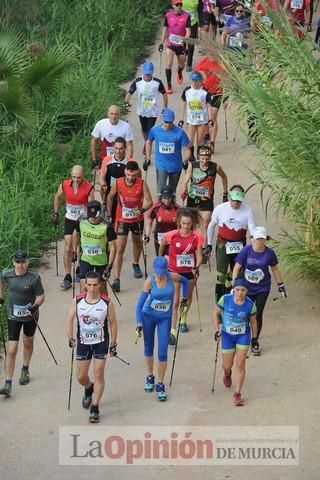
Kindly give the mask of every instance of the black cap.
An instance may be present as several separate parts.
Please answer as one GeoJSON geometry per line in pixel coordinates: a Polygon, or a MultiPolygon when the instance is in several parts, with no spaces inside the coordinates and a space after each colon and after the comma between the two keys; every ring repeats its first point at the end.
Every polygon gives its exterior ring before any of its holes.
{"type": "Polygon", "coordinates": [[[139,166],[137,162],[133,160],[129,160],[131,161],[128,161],[125,168],[128,170],[133,171],[135,171],[139,170],[139,166]]]}
{"type": "Polygon", "coordinates": [[[174,197],[174,193],[173,188],[169,185],[167,185],[161,189],[160,196],[163,198],[172,198],[174,197]]]}
{"type": "Polygon", "coordinates": [[[101,204],[99,201],[95,200],[88,202],[87,213],[88,218],[93,217],[95,217],[96,218],[100,216],[101,210],[102,209],[101,204]]]}
{"type": "Polygon", "coordinates": [[[28,256],[26,251],[21,250],[17,250],[14,256],[14,258],[15,262],[17,260],[21,260],[23,261],[27,260],[28,256]]]}

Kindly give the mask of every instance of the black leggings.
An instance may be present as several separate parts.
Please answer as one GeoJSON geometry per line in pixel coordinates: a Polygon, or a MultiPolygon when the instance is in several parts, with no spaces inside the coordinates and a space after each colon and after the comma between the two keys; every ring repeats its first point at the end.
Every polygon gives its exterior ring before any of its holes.
{"type": "Polygon", "coordinates": [[[259,338],[260,333],[262,329],[263,317],[263,313],[266,302],[270,292],[269,291],[267,292],[263,292],[252,295],[248,295],[249,298],[255,302],[257,310],[256,319],[257,317],[257,337],[259,338]]]}

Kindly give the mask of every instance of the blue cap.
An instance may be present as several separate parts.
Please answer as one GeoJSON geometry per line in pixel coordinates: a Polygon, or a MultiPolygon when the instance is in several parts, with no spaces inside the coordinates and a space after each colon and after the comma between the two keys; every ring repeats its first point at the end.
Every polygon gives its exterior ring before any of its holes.
{"type": "Polygon", "coordinates": [[[202,76],[200,72],[192,72],[190,78],[195,81],[202,80],[202,76]]]}
{"type": "Polygon", "coordinates": [[[145,61],[143,65],[143,74],[150,75],[148,74],[153,74],[154,70],[154,66],[152,62],[146,61],[145,61]]]}
{"type": "Polygon", "coordinates": [[[166,258],[162,256],[161,257],[157,256],[159,257],[155,257],[153,263],[153,269],[155,274],[160,275],[167,275],[168,273],[168,263],[166,258]]]}
{"type": "Polygon", "coordinates": [[[168,108],[164,110],[162,114],[164,123],[165,122],[174,122],[175,118],[175,114],[174,111],[168,108]]]}
{"type": "Polygon", "coordinates": [[[245,279],[243,278],[236,278],[233,282],[233,287],[237,287],[241,286],[247,288],[247,284],[245,279]]]}

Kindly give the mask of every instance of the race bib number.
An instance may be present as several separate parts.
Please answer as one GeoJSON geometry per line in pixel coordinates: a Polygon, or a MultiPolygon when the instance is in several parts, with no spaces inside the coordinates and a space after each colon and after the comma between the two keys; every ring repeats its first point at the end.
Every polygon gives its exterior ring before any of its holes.
{"type": "Polygon", "coordinates": [[[253,271],[249,270],[250,269],[245,269],[245,278],[248,282],[257,284],[261,282],[262,281],[264,277],[264,273],[261,269],[257,269],[253,271]]]}
{"type": "Polygon", "coordinates": [[[156,102],[156,97],[153,95],[143,95],[142,98],[142,104],[144,108],[152,107],[156,102]]]}
{"type": "Polygon", "coordinates": [[[231,323],[226,326],[226,331],[228,334],[235,335],[244,334],[246,330],[246,326],[248,326],[244,323],[237,324],[231,323]]]}
{"type": "Polygon", "coordinates": [[[192,254],[179,254],[181,255],[177,255],[177,259],[176,261],[177,267],[188,267],[193,268],[194,266],[194,255],[192,254]]]}
{"type": "Polygon", "coordinates": [[[81,339],[82,339],[81,343],[87,345],[99,343],[103,341],[104,339],[103,330],[100,325],[99,325],[94,324],[86,326],[82,326],[81,333],[81,339]]]}
{"type": "Polygon", "coordinates": [[[126,219],[132,219],[137,218],[137,214],[135,209],[132,208],[122,207],[122,217],[126,219]]]}
{"type": "Polygon", "coordinates": [[[29,308],[31,307],[31,303],[28,304],[23,306],[14,304],[13,307],[13,316],[17,318],[30,317],[30,315],[29,308]]]}
{"type": "Polygon", "coordinates": [[[182,46],[183,44],[184,38],[178,35],[170,34],[169,39],[170,43],[176,45],[182,46]]]}
{"type": "Polygon", "coordinates": [[[209,195],[209,187],[207,186],[201,186],[193,185],[192,188],[192,192],[195,196],[200,197],[208,197],[209,195]]]}
{"type": "Polygon", "coordinates": [[[243,243],[241,242],[226,242],[225,246],[226,250],[226,254],[238,254],[243,247],[243,243]]]}
{"type": "Polygon", "coordinates": [[[165,233],[157,232],[157,239],[158,243],[162,243],[161,242],[164,238],[165,233]]]}
{"type": "Polygon", "coordinates": [[[191,113],[190,111],[190,118],[192,122],[203,122],[204,120],[204,116],[203,112],[196,112],[192,111],[191,113]]]}
{"type": "Polygon", "coordinates": [[[159,142],[159,152],[162,154],[173,154],[175,150],[175,146],[174,142],[159,142]]]}
{"type": "Polygon", "coordinates": [[[151,305],[150,305],[153,310],[160,312],[167,312],[170,310],[171,306],[171,302],[170,300],[164,301],[156,300],[152,300],[151,305]]]}
{"type": "Polygon", "coordinates": [[[84,245],[83,247],[84,253],[88,256],[92,256],[101,255],[102,253],[102,247],[99,245],[84,245]]]}
{"type": "Polygon", "coordinates": [[[106,149],[106,155],[109,156],[113,155],[114,151],[114,150],[113,146],[107,146],[106,149]]]}
{"type": "Polygon", "coordinates": [[[84,215],[85,211],[85,207],[82,205],[75,205],[67,204],[66,207],[67,218],[68,218],[75,221],[78,220],[81,215],[84,215]]]}
{"type": "Polygon", "coordinates": [[[291,0],[291,9],[293,10],[302,9],[303,7],[303,0],[291,0]]]}
{"type": "Polygon", "coordinates": [[[229,47],[240,48],[242,47],[242,40],[234,36],[230,36],[229,39],[229,47]]]}

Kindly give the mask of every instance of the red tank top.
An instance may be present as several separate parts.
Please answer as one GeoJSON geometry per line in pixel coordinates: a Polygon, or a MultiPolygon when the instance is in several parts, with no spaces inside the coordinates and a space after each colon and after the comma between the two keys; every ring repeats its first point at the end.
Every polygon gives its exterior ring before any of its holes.
{"type": "Polygon", "coordinates": [[[177,209],[181,207],[177,204],[173,204],[170,208],[166,208],[161,202],[158,202],[153,205],[148,214],[148,217],[156,222],[155,227],[155,232],[167,232],[176,229],[176,223],[177,209]]]}
{"type": "Polygon", "coordinates": [[[165,240],[170,241],[169,250],[169,263],[168,267],[169,271],[179,273],[187,273],[192,271],[192,268],[195,268],[196,264],[196,254],[197,247],[203,244],[203,239],[202,235],[196,232],[192,232],[188,237],[182,237],[177,229],[165,235],[165,240]]]}
{"type": "Polygon", "coordinates": [[[71,179],[65,179],[62,183],[62,188],[65,194],[66,202],[67,204],[76,205],[80,205],[87,206],[88,202],[88,197],[93,187],[93,186],[88,180],[83,180],[78,187],[77,193],[74,193],[71,179]]]}
{"type": "Polygon", "coordinates": [[[116,214],[116,221],[119,221],[127,223],[132,223],[144,220],[143,214],[137,216],[134,210],[137,209],[142,208],[143,202],[143,184],[144,182],[142,178],[137,177],[134,184],[132,186],[128,186],[125,182],[125,176],[116,180],[116,183],[118,198],[116,214]]]}

